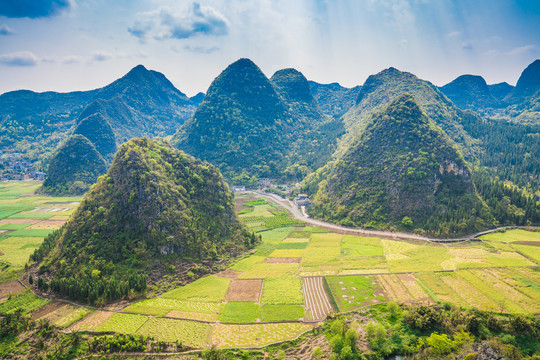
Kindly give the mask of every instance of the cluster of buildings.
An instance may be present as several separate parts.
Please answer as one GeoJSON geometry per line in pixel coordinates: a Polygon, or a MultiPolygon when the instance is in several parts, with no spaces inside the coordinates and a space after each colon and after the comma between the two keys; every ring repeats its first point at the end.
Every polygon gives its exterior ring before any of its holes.
{"type": "Polygon", "coordinates": [[[33,167],[34,163],[30,161],[22,159],[22,154],[18,153],[4,153],[0,149],[0,181],[17,180],[37,180],[42,181],[46,178],[46,173],[34,170],[33,167]]]}

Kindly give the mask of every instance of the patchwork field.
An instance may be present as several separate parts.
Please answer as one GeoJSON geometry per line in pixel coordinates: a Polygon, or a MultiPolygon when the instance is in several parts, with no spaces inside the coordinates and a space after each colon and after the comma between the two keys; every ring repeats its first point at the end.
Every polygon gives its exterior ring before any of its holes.
{"type": "Polygon", "coordinates": [[[19,308],[37,319],[47,319],[56,326],[72,331],[102,331],[148,335],[163,341],[178,341],[193,347],[201,347],[213,344],[219,347],[262,346],[279,341],[291,339],[312,328],[310,321],[322,320],[332,311],[345,312],[391,300],[403,303],[450,303],[463,307],[474,307],[495,312],[529,314],[540,314],[540,232],[516,230],[490,234],[466,243],[444,245],[338,234],[299,223],[274,205],[251,194],[235,198],[235,207],[243,222],[262,236],[262,241],[251,254],[231,265],[228,269],[167,292],[158,297],[138,301],[114,311],[93,310],[83,307],[44,300],[32,294],[16,281],[22,272],[30,254],[39,246],[47,234],[62,225],[77,206],[79,198],[54,198],[31,195],[39,183],[0,183],[0,262],[3,266],[0,272],[0,314],[14,311],[19,308]]]}
{"type": "Polygon", "coordinates": [[[0,264],[6,264],[0,268],[0,282],[17,279],[22,273],[24,266],[35,249],[39,247],[48,234],[62,226],[80,202],[80,197],[54,197],[33,195],[33,193],[41,183],[33,181],[24,181],[22,182],[0,182],[0,264]]]}

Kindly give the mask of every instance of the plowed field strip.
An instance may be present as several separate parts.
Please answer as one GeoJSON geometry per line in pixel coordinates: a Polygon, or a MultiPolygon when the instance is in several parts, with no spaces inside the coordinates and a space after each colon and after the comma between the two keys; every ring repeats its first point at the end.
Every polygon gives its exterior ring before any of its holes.
{"type": "Polygon", "coordinates": [[[324,290],[323,281],[322,277],[308,277],[303,279],[303,283],[304,293],[307,309],[310,312],[312,320],[323,320],[326,316],[326,315],[332,311],[332,307],[329,301],[328,296],[324,290]]]}

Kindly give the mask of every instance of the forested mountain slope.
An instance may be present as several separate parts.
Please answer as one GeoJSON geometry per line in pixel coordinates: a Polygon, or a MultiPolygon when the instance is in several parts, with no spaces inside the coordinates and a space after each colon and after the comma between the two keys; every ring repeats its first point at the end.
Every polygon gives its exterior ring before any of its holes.
{"type": "Polygon", "coordinates": [[[276,73],[271,82],[250,59],[240,59],[228,67],[214,80],[201,104],[191,119],[185,123],[174,136],[173,143],[180,149],[210,162],[219,168],[224,175],[237,184],[254,176],[280,178],[286,176],[302,176],[324,163],[324,158],[328,159],[334,148],[337,135],[341,130],[340,122],[334,122],[324,116],[318,108],[310,92],[309,85],[302,74],[292,69],[286,69],[276,73]],[[302,146],[297,146],[302,141],[302,146]]]}
{"type": "Polygon", "coordinates": [[[48,176],[39,191],[46,194],[55,195],[82,195],[95,183],[98,177],[106,172],[106,162],[90,141],[84,135],[76,134],[69,137],[57,150],[50,161],[48,169],[48,176]]]}
{"type": "Polygon", "coordinates": [[[218,170],[210,164],[202,162],[172,147],[168,143],[145,138],[131,140],[121,146],[107,174],[101,177],[87,194],[70,220],[60,232],[49,238],[35,256],[36,261],[46,257],[42,266],[52,277],[51,288],[55,291],[67,295],[64,285],[73,283],[82,292],[80,298],[92,302],[103,296],[107,300],[126,296],[125,290],[143,291],[145,282],[139,278],[133,278],[134,274],[156,264],[166,257],[200,260],[232,256],[254,245],[256,237],[241,225],[234,211],[233,196],[218,170]],[[123,284],[111,294],[107,294],[107,286],[100,290],[96,285],[98,280],[110,284],[123,284]],[[86,288],[87,298],[83,295],[86,288]]]}
{"type": "Polygon", "coordinates": [[[399,96],[380,112],[373,114],[361,135],[357,136],[342,157],[309,177],[304,184],[304,189],[315,195],[312,214],[320,218],[348,225],[385,229],[400,228],[406,230],[420,229],[436,236],[454,236],[479,230],[492,225],[493,219],[487,206],[482,202],[475,189],[470,169],[452,140],[423,112],[412,96],[407,94],[399,96]]]}
{"type": "Polygon", "coordinates": [[[25,90],[10,92],[0,95],[0,149],[6,152],[21,152],[26,159],[46,161],[56,146],[67,137],[77,122],[97,112],[92,106],[86,107],[92,102],[99,99],[110,108],[108,120],[116,135],[118,144],[136,136],[162,136],[171,135],[194,112],[196,105],[168,81],[162,73],[148,70],[140,65],[106,87],[90,91],[63,93],[50,92],[38,93],[25,90]]]}

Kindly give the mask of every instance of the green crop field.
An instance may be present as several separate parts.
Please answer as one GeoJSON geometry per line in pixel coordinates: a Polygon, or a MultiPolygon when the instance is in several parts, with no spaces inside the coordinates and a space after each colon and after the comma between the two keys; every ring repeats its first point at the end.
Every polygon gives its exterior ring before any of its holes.
{"type": "Polygon", "coordinates": [[[54,322],[53,324],[61,328],[66,328],[77,322],[93,312],[95,310],[88,308],[79,306],[77,307],[54,322]]]}
{"type": "Polygon", "coordinates": [[[98,326],[95,330],[98,331],[111,331],[119,333],[126,333],[124,334],[134,333],[144,324],[150,319],[146,316],[129,314],[119,313],[115,313],[114,315],[106,320],[98,326]]]}
{"type": "Polygon", "coordinates": [[[259,264],[255,264],[252,268],[238,276],[239,279],[256,279],[273,277],[288,276],[295,275],[299,268],[299,264],[291,264],[287,263],[283,264],[267,263],[261,263],[259,264]]]}
{"type": "Polygon", "coordinates": [[[219,348],[262,346],[294,338],[304,332],[311,330],[312,326],[307,324],[295,323],[279,323],[277,324],[264,324],[242,325],[228,325],[224,324],[216,325],[212,330],[212,338],[211,342],[219,348]]]}
{"type": "Polygon", "coordinates": [[[20,268],[24,267],[28,260],[30,255],[40,246],[43,241],[43,238],[37,237],[7,237],[3,238],[0,238],[0,250],[4,255],[0,256],[0,260],[5,261],[15,267],[20,268]]]}
{"type": "Polygon", "coordinates": [[[257,321],[260,317],[259,309],[259,305],[253,302],[246,302],[242,301],[240,302],[229,302],[225,304],[223,310],[219,316],[219,320],[222,322],[237,323],[252,323],[257,321]]]}
{"type": "Polygon", "coordinates": [[[177,341],[185,345],[198,348],[206,347],[208,344],[208,340],[210,332],[210,325],[193,321],[179,320],[164,318],[150,318],[137,332],[137,334],[154,337],[157,340],[171,342],[175,342],[177,341]]]}
{"type": "Polygon", "coordinates": [[[0,230],[6,229],[7,230],[16,230],[23,229],[31,225],[32,224],[9,224],[9,223],[0,226],[0,230]]]}
{"type": "Polygon", "coordinates": [[[22,310],[23,314],[27,314],[49,303],[50,301],[36,296],[30,292],[27,292],[0,303],[0,314],[6,314],[14,312],[18,309],[22,310]]]}
{"type": "Polygon", "coordinates": [[[296,321],[304,317],[304,307],[301,305],[260,305],[260,315],[261,321],[267,322],[268,321],[296,321]]]}
{"type": "Polygon", "coordinates": [[[213,276],[207,276],[193,282],[193,283],[175,289],[165,293],[162,296],[166,298],[181,300],[186,300],[208,302],[219,302],[223,301],[231,280],[230,279],[213,276]]]}
{"type": "Polygon", "coordinates": [[[6,236],[17,237],[45,237],[55,230],[45,229],[20,229],[6,234],[6,236]]]}
{"type": "Polygon", "coordinates": [[[175,310],[178,311],[199,313],[208,314],[215,314],[219,313],[222,307],[222,304],[215,302],[189,301],[185,300],[178,300],[161,297],[158,297],[133,303],[122,311],[159,316],[165,316],[170,312],[175,310]]]}
{"type": "Polygon", "coordinates": [[[299,278],[292,276],[287,276],[289,277],[266,278],[263,283],[263,288],[261,302],[264,304],[303,304],[304,300],[301,288],[302,288],[301,280],[299,278]]]}
{"type": "Polygon", "coordinates": [[[488,240],[504,242],[525,241],[540,241],[540,232],[528,231],[520,229],[514,229],[510,230],[492,233],[480,236],[480,239],[484,239],[488,240]]]}
{"type": "Polygon", "coordinates": [[[374,278],[370,276],[359,276],[332,276],[326,277],[327,283],[338,306],[340,311],[349,311],[359,307],[371,304],[375,298],[375,289],[377,285],[372,283],[376,282],[374,278]]]}
{"type": "MultiPolygon", "coordinates": [[[[520,253],[529,258],[538,264],[540,264],[540,246],[527,245],[517,244],[510,245],[520,253]]],[[[515,266],[520,266],[518,265],[512,265],[515,266]]]]}
{"type": "Polygon", "coordinates": [[[255,265],[261,262],[266,258],[262,256],[251,256],[239,261],[230,268],[235,270],[242,271],[248,271],[252,269],[255,265]]]}

